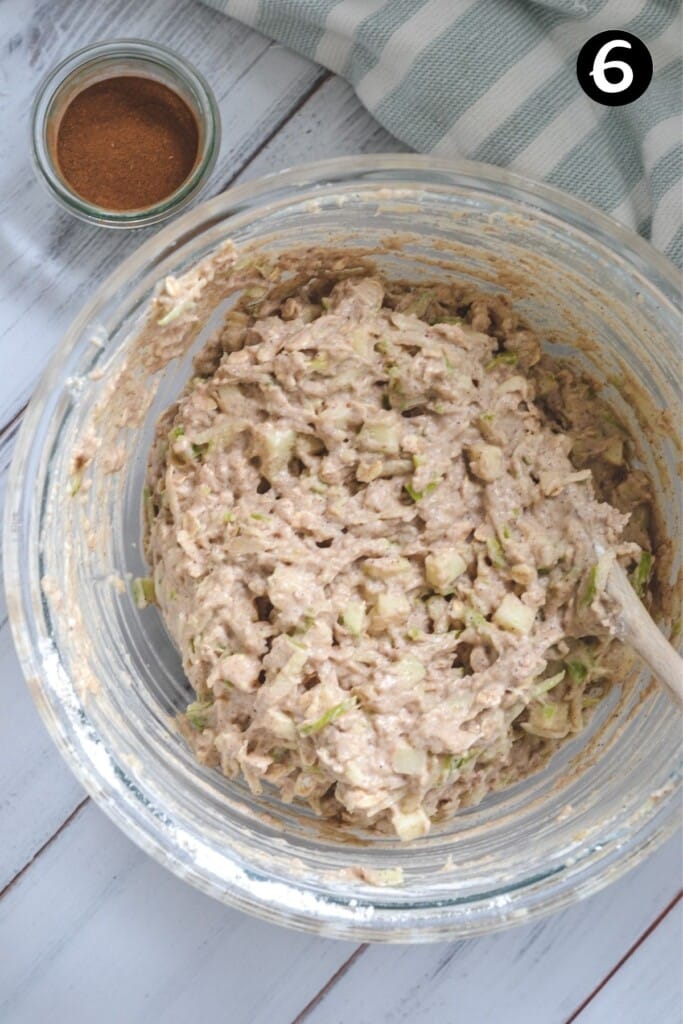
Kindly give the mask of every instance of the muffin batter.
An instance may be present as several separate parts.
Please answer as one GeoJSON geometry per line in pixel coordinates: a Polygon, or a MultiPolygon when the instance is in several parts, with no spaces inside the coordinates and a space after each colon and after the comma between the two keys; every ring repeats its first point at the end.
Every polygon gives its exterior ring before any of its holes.
{"type": "Polygon", "coordinates": [[[180,722],[199,759],[234,777],[242,773],[255,794],[272,782],[286,801],[301,797],[323,816],[412,839],[427,834],[431,823],[538,768],[563,739],[578,732],[606,688],[613,620],[602,588],[612,560],[618,557],[643,592],[651,569],[647,529],[648,479],[628,466],[628,437],[582,379],[541,354],[538,340],[503,300],[445,284],[421,288],[354,274],[295,282],[285,296],[252,289],[196,363],[196,375],[159,423],[147,473],[145,544],[153,576],[137,583],[137,602],[157,601],[197,696],[180,722]]]}

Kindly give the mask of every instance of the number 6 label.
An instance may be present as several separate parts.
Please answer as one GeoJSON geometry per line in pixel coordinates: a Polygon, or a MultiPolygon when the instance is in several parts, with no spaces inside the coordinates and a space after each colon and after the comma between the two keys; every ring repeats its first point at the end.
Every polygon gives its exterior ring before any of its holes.
{"type": "Polygon", "coordinates": [[[632,49],[632,45],[627,39],[619,38],[606,43],[602,45],[595,58],[592,69],[589,74],[593,79],[596,86],[602,93],[618,93],[628,89],[634,79],[634,73],[630,65],[622,60],[608,60],[610,52],[616,48],[632,49]],[[618,81],[610,81],[606,75],[606,70],[617,70],[620,76],[618,81]]]}
{"type": "Polygon", "coordinates": [[[653,62],[648,49],[640,39],[624,31],[613,30],[596,34],[584,44],[577,58],[577,78],[583,90],[590,98],[599,103],[612,106],[628,104],[642,96],[651,82],[653,71],[653,62]]]}

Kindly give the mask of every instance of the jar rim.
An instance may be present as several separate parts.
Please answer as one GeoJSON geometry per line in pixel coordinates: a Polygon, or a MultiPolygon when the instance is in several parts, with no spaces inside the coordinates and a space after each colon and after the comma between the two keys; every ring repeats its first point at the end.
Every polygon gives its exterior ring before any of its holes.
{"type": "MultiPolygon", "coordinates": [[[[213,91],[202,74],[181,55],[158,43],[134,38],[122,38],[88,45],[66,57],[44,76],[37,88],[30,116],[32,162],[38,179],[61,206],[80,219],[111,228],[132,228],[158,223],[185,208],[199,193],[207,183],[217,158],[221,139],[220,116],[213,91]],[[189,103],[200,128],[200,144],[195,164],[187,178],[169,195],[149,206],[130,210],[112,210],[89,201],[68,186],[54,161],[46,138],[47,128],[54,100],[84,68],[91,68],[124,59],[140,65],[140,74],[154,79],[149,70],[156,65],[170,77],[181,83],[194,102],[189,103]]],[[[174,86],[159,79],[170,88],[174,86]]]]}

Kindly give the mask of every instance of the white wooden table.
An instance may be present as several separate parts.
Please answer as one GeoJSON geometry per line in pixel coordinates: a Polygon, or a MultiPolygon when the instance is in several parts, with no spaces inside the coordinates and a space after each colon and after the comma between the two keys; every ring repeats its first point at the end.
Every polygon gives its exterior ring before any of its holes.
{"type": "MultiPolygon", "coordinates": [[[[414,947],[357,946],[288,932],[223,907],[178,881],[125,839],[83,793],[50,742],[26,691],[13,649],[3,593],[0,610],[0,1022],[31,1024],[44,1021],[109,1024],[215,1020],[241,1024],[337,1024],[498,1022],[608,1024],[678,1024],[683,1018],[680,840],[671,840],[640,868],[589,901],[539,923],[474,941],[414,947]]],[[[125,36],[148,38],[171,46],[195,63],[212,83],[222,114],[224,142],[212,184],[213,193],[239,181],[309,159],[402,148],[365,113],[346,84],[261,36],[189,0],[52,0],[0,0],[0,502],[4,498],[7,470],[21,416],[46,359],[86,297],[108,272],[140,243],[147,232],[114,233],[82,224],[59,210],[34,179],[29,160],[28,125],[31,100],[39,78],[60,59],[88,42],[125,36]]]]}

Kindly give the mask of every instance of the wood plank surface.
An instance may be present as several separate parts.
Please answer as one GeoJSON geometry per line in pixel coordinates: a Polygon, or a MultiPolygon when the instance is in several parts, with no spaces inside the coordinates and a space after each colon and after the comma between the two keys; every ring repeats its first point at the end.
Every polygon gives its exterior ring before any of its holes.
{"type": "Polygon", "coordinates": [[[683,916],[680,899],[638,947],[625,964],[620,966],[575,1018],[578,1024],[643,1024],[648,1021],[654,1024],[679,1024],[683,1018],[683,916]]]}
{"type": "Polygon", "coordinates": [[[281,129],[253,158],[240,176],[240,180],[248,180],[300,163],[357,153],[405,152],[407,148],[383,129],[359,103],[349,84],[336,76],[324,81],[309,99],[293,115],[281,129]]]}
{"type": "MultiPolygon", "coordinates": [[[[435,1021],[468,1024],[475,1020],[501,1021],[505,1024],[561,1024],[582,1001],[576,994],[589,994],[643,933],[657,913],[667,906],[681,887],[679,837],[672,838],[650,860],[591,899],[535,923],[479,939],[421,947],[370,946],[332,990],[306,1017],[307,1024],[375,1024],[430,1024],[435,1021]],[[391,986],[373,985],[373,978],[392,978],[391,986]]],[[[619,1024],[619,1016],[603,1018],[603,1024],[619,1024]]],[[[644,1018],[654,1024],[657,1018],[644,1018]]]]}
{"type": "MultiPolygon", "coordinates": [[[[288,932],[221,906],[173,877],[136,848],[88,801],[54,748],[29,698],[12,646],[3,594],[0,598],[0,669],[5,711],[0,717],[0,890],[7,887],[0,901],[0,1022],[32,1024],[43,1019],[87,1024],[224,1019],[234,1024],[422,1022],[452,1024],[480,1019],[496,1023],[553,1024],[573,1019],[594,1023],[681,1024],[681,905],[660,917],[680,886],[680,844],[675,838],[626,878],[590,900],[536,924],[478,940],[420,947],[361,947],[288,932]]],[[[20,415],[50,353],[93,288],[150,233],[144,230],[116,233],[82,224],[57,208],[31,174],[27,134],[30,103],[39,79],[57,60],[90,41],[127,36],[152,38],[177,50],[196,65],[214,86],[223,122],[223,143],[208,195],[234,180],[244,180],[303,161],[356,152],[403,150],[362,108],[347,84],[265,38],[191,0],[118,0],[0,0],[0,121],[11,142],[0,146],[0,504],[4,501],[7,468],[20,415]]]]}
{"type": "MultiPolygon", "coordinates": [[[[356,947],[350,944],[291,933],[226,908],[179,881],[134,847],[91,802],[14,884],[0,903],[0,936],[5,937],[0,965],[0,1021],[40,1021],[52,1011],[58,1021],[78,991],[80,1020],[89,1022],[99,1006],[117,1005],[118,1021],[180,1021],[210,1018],[229,1006],[231,1024],[256,1024],[304,1019],[310,1024],[433,1024],[467,1024],[477,1018],[514,1024],[563,1022],[646,928],[654,913],[669,904],[678,874],[678,839],[671,840],[644,865],[590,900],[540,922],[476,940],[421,946],[367,946],[310,1012],[305,1010],[321,987],[350,959],[356,947]],[[138,989],[126,990],[123,980],[128,976],[145,980],[145,1001],[141,1004],[138,989]]],[[[672,968],[681,929],[672,939],[667,966],[672,968]]]]}
{"type": "Polygon", "coordinates": [[[289,1022],[355,949],[352,945],[290,932],[225,907],[180,881],[131,844],[91,802],[0,901],[0,1020],[7,1024],[47,1021],[135,1024],[183,1024],[210,1019],[238,1024],[277,1024],[289,1022]]]}

